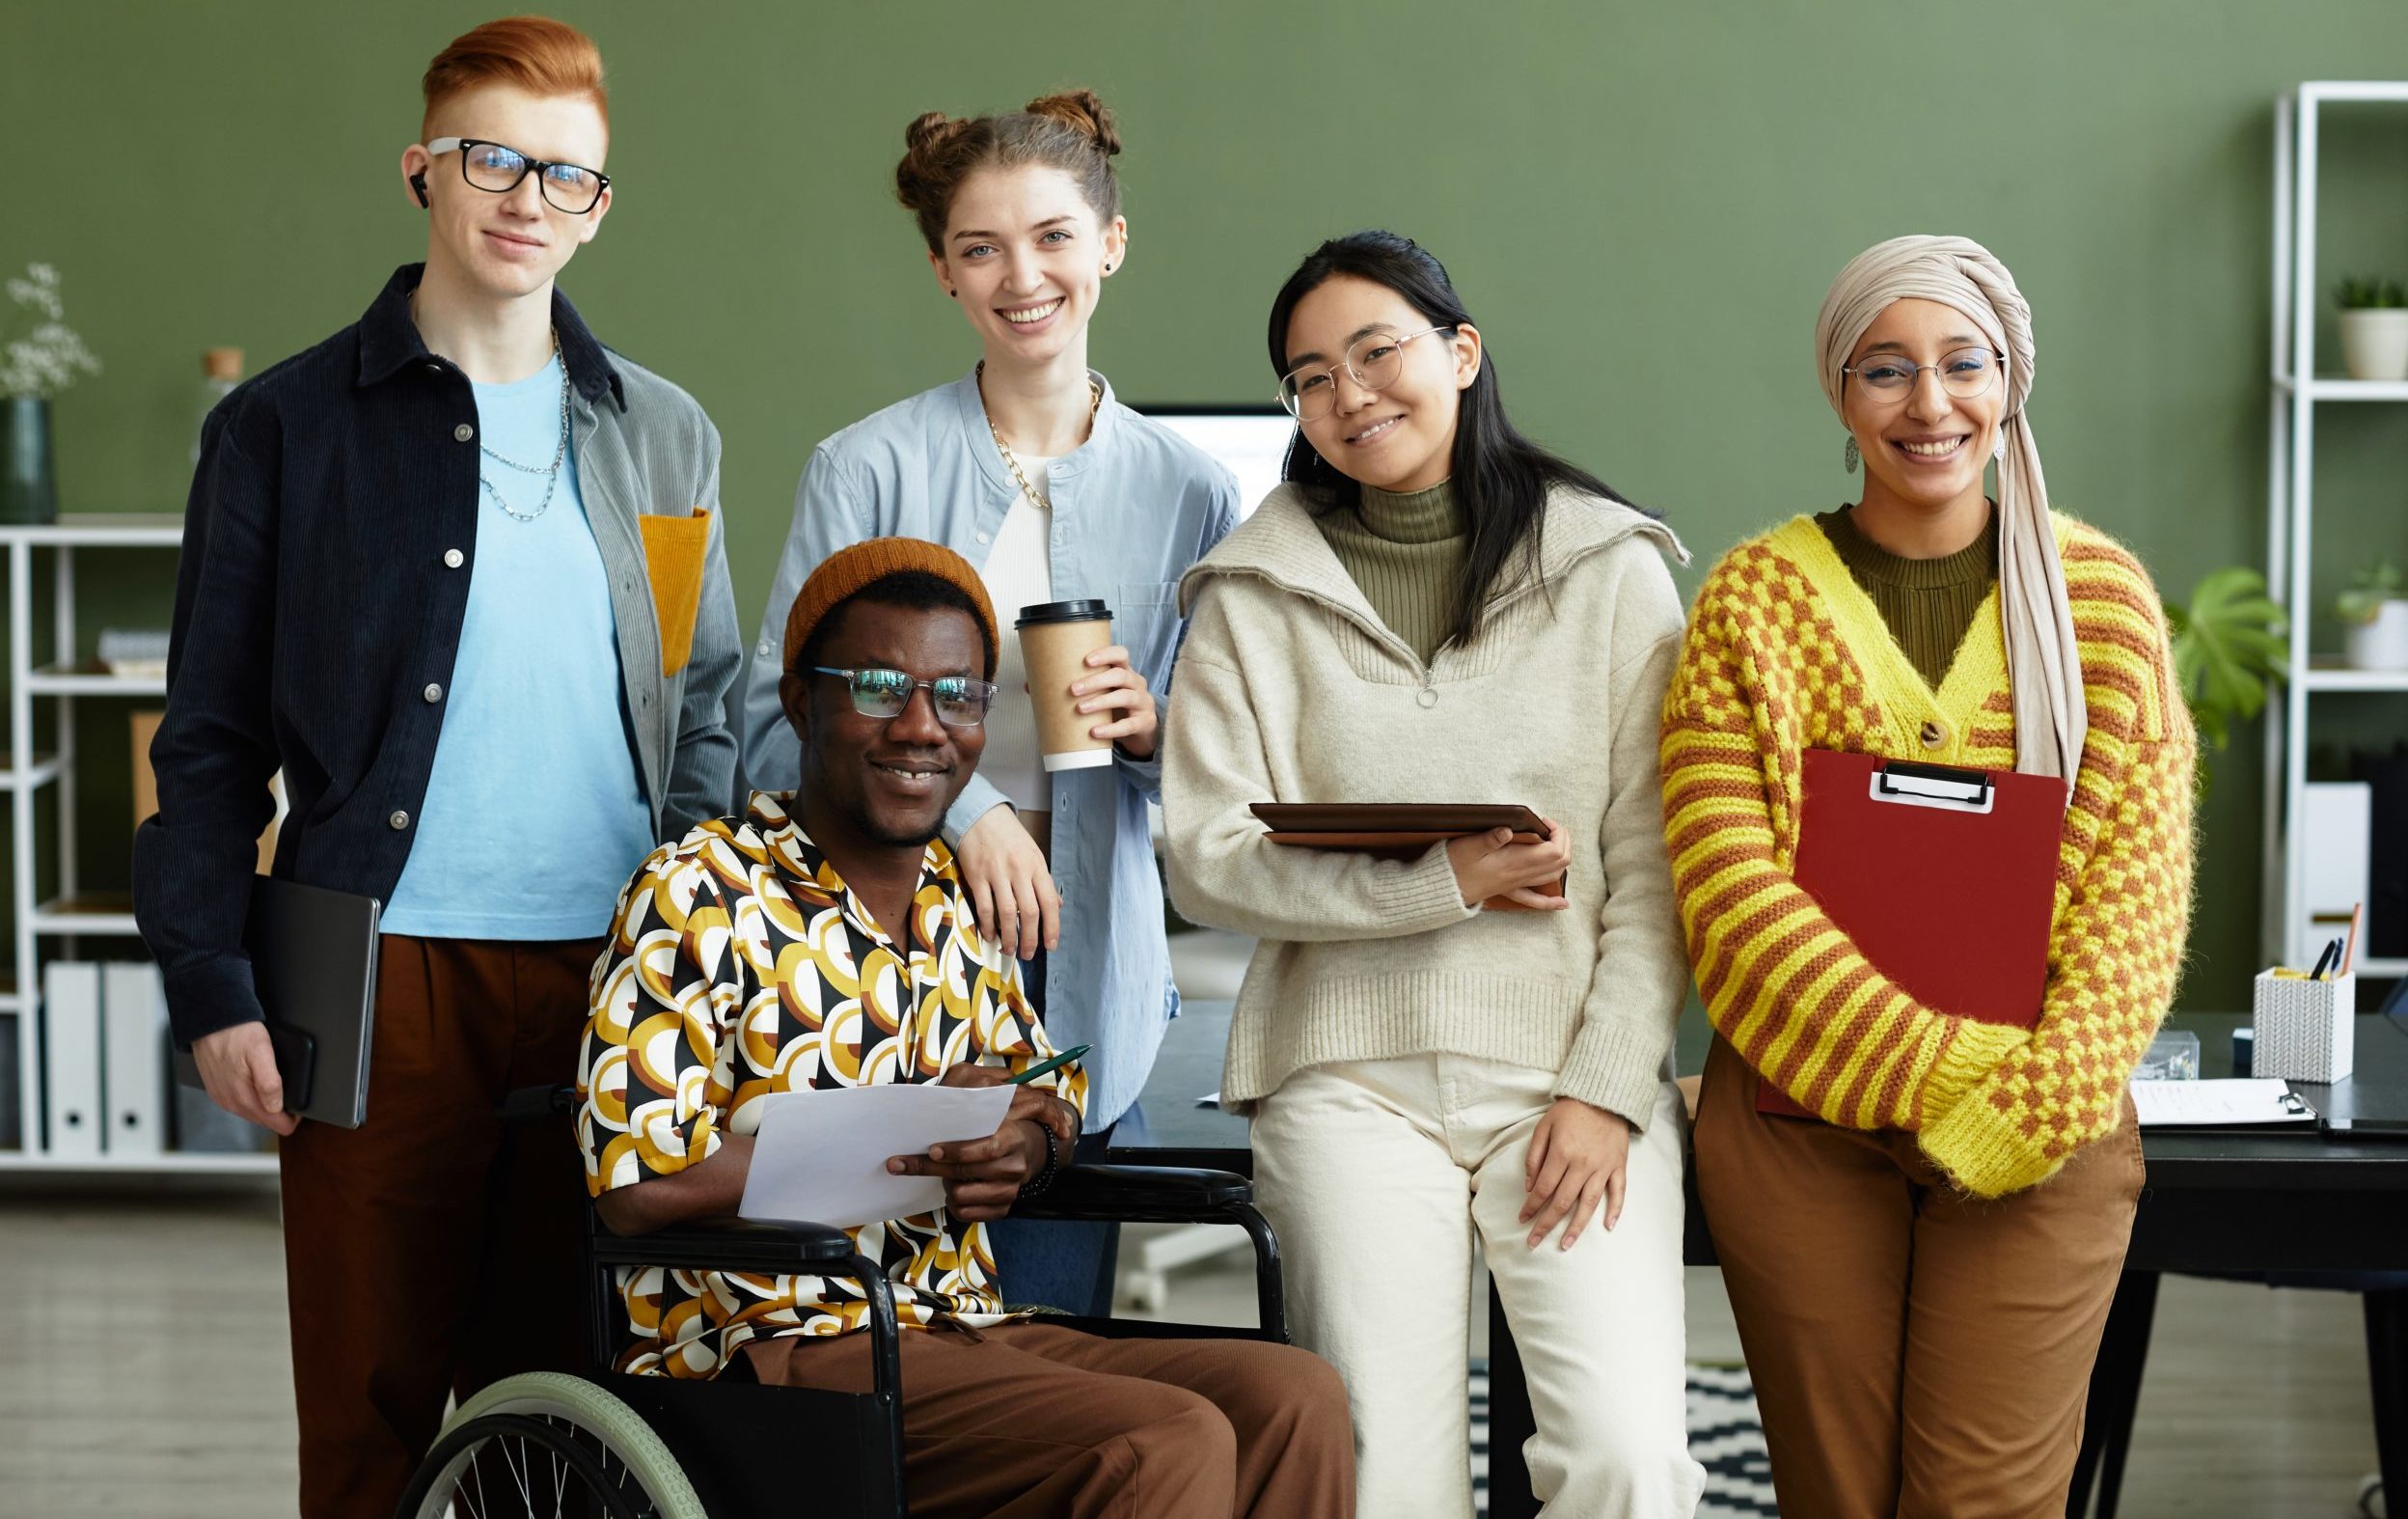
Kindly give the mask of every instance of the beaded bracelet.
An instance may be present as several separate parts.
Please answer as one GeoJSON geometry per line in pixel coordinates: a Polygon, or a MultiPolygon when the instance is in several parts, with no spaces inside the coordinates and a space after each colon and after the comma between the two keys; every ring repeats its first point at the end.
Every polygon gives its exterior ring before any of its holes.
{"type": "Polygon", "coordinates": [[[1056,1174],[1058,1158],[1058,1143],[1051,1127],[1044,1123],[1030,1119],[1043,1138],[1046,1149],[1045,1161],[1038,1174],[1019,1189],[1018,1198],[1025,1200],[1034,1197],[1049,1189],[1056,1174]]]}

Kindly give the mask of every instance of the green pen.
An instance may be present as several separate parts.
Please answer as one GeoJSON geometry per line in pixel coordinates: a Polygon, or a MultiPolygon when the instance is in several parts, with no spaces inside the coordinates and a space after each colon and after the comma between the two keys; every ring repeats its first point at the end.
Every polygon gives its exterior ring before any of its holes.
{"type": "Polygon", "coordinates": [[[1080,1043],[1009,1078],[1006,1084],[1026,1084],[1033,1079],[1050,1073],[1084,1056],[1093,1046],[1080,1043]]]}

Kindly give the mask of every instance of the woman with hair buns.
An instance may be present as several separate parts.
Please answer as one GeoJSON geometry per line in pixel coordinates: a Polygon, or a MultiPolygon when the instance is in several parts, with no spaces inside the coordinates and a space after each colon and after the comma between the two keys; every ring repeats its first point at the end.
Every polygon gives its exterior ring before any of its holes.
{"type": "Polygon", "coordinates": [[[1865,471],[1857,503],[1778,527],[1727,554],[1701,589],[1666,704],[1662,755],[1668,848],[1695,976],[1714,1028],[1693,1140],[1697,1178],[1761,1407],[1781,1509],[1827,1519],[2061,1515],[2078,1448],[2087,1380],[2122,1263],[2144,1169],[2125,1082],[2170,1004],[2182,955],[2190,896],[2195,744],[2157,595],[2135,556],[2092,526],[2051,513],[2026,404],[2036,371],[2030,312],[2004,265],[1965,238],[1914,236],[1879,243],[1844,268],[1821,308],[1816,338],[1821,386],[1847,429],[1846,464],[1865,471]],[[2063,778],[2067,784],[2043,1005],[2034,1030],[1986,1025],[1919,1002],[1867,960],[1795,882],[1801,752],[1818,748],[2063,778]],[[1814,1116],[1760,1113],[1765,1083],[1814,1116]]]}
{"type": "MultiPolygon", "coordinates": [[[[1090,1044],[1087,1128],[1078,1158],[1092,1160],[1139,1092],[1176,1002],[1145,804],[1159,791],[1167,683],[1182,626],[1174,596],[1178,577],[1236,524],[1239,502],[1231,474],[1169,429],[1123,405],[1087,361],[1087,332],[1106,282],[1125,265],[1130,241],[1111,160],[1122,149],[1112,113],[1088,91],[1045,96],[1019,112],[957,119],[931,112],[911,123],[896,176],[897,198],[915,216],[938,288],[960,311],[980,346],[977,362],[960,378],[880,410],[818,444],[806,468],[746,685],[743,768],[753,789],[796,787],[799,748],[778,702],[787,611],[811,569],[835,551],[870,537],[904,536],[944,543],[971,562],[1006,622],[1024,606],[1094,597],[1109,604],[1114,638],[1071,687],[1112,753],[1103,767],[1044,770],[1017,638],[1004,638],[983,760],[944,826],[978,911],[978,925],[1026,960],[1027,990],[1061,1045],[1090,1044]]],[[[1116,1226],[1004,1220],[992,1234],[1016,1296],[1082,1314],[1108,1312],[1116,1226]]]]}

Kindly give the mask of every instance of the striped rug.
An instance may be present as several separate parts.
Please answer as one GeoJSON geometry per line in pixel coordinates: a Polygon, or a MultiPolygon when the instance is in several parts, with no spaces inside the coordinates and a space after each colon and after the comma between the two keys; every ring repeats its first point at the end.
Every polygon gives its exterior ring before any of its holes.
{"type": "MultiPolygon", "coordinates": [[[[1700,1519],[1765,1519],[1776,1514],[1764,1436],[1746,1368],[1691,1364],[1688,1368],[1686,1395],[1690,1451],[1708,1473],[1705,1495],[1697,1513],[1700,1519]]],[[[1489,1378],[1486,1361],[1474,1361],[1470,1376],[1472,1464],[1476,1513],[1486,1516],[1491,1454],[1489,1443],[1489,1378]]]]}

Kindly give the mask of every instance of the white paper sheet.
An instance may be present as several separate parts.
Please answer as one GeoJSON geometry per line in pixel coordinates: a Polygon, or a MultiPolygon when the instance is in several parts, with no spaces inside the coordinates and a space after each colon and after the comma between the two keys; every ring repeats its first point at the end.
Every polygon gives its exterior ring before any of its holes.
{"type": "Polygon", "coordinates": [[[2314,1112],[2290,1093],[2286,1081],[2271,1078],[2230,1078],[2203,1080],[2148,1080],[2130,1083],[2140,1122],[2144,1128],[2170,1126],[2221,1126],[2312,1123],[2314,1112]]]}
{"type": "Polygon", "coordinates": [[[780,1093],[766,1097],[739,1214],[747,1219],[816,1222],[844,1229],[909,1217],[942,1207],[944,1188],[941,1178],[889,1174],[885,1164],[895,1155],[924,1154],[931,1145],[978,1139],[995,1133],[1007,1116],[1015,1089],[1010,1086],[970,1088],[918,1084],[889,1085],[780,1093]]]}

